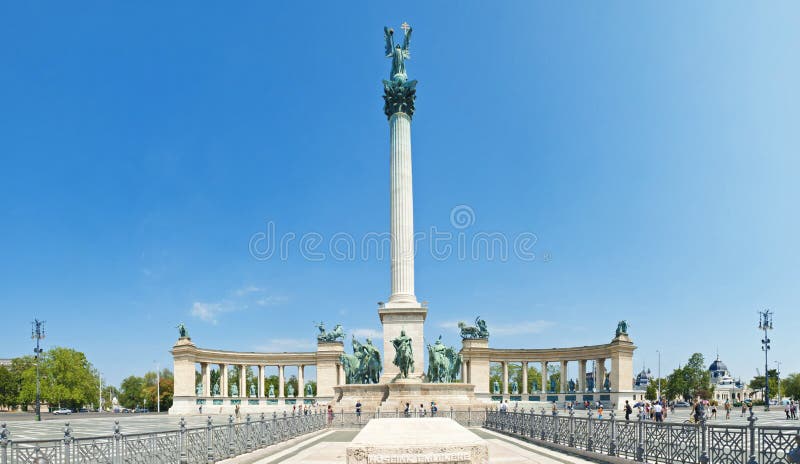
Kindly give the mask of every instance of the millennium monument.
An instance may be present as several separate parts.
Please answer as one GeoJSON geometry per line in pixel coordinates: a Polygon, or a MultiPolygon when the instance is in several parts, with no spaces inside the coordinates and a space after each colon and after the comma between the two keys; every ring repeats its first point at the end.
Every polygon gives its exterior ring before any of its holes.
{"type": "Polygon", "coordinates": [[[408,403],[414,405],[435,403],[440,407],[483,407],[502,401],[518,402],[528,407],[541,406],[546,402],[603,402],[608,408],[634,399],[632,358],[635,347],[628,335],[626,321],[620,321],[612,341],[606,344],[565,348],[499,349],[489,347],[490,332],[485,320],[477,316],[473,325],[459,322],[462,344],[460,350],[443,344],[440,337],[432,344],[424,345],[424,325],[429,308],[417,300],[415,293],[413,204],[411,148],[411,123],[415,110],[417,80],[408,79],[406,62],[410,57],[411,27],[405,23],[401,26],[403,39],[396,41],[394,29],[384,28],[385,56],[391,59],[389,78],[383,81],[383,111],[389,125],[391,292],[387,301],[378,304],[377,313],[383,328],[382,351],[368,338],[363,343],[352,336],[352,354],[346,353],[344,347],[345,329],[338,324],[328,331],[323,322],[317,324],[317,351],[270,353],[238,352],[199,348],[192,341],[184,324],[178,327],[179,337],[171,352],[174,360],[175,392],[171,414],[183,414],[201,411],[229,413],[240,407],[244,412],[265,412],[301,404],[327,403],[349,410],[359,401],[363,410],[397,409],[408,403]],[[316,384],[304,381],[306,366],[316,367],[316,384]],[[266,378],[266,368],[277,367],[277,382],[266,378]],[[255,383],[244,372],[256,367],[255,383]],[[286,379],[286,367],[297,370],[297,375],[286,379]],[[570,365],[577,368],[575,379],[568,377],[570,365]],[[238,380],[230,385],[231,369],[238,380]]]}

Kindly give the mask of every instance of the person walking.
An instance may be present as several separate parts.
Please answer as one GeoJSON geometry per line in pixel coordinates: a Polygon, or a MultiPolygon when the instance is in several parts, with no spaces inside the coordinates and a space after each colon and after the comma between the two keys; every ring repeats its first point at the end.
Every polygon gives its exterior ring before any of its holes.
{"type": "Polygon", "coordinates": [[[716,419],[717,417],[717,407],[716,402],[714,402],[711,407],[711,417],[712,419],[716,419]]]}
{"type": "Polygon", "coordinates": [[[663,422],[663,416],[662,411],[663,409],[660,403],[657,402],[653,407],[653,409],[655,417],[655,421],[658,422],[663,422]]]}
{"type": "Polygon", "coordinates": [[[630,420],[630,415],[632,412],[632,408],[627,399],[625,402],[624,411],[625,409],[625,420],[628,421],[630,420]]]}
{"type": "Polygon", "coordinates": [[[598,412],[598,419],[602,419],[603,412],[603,408],[602,403],[600,403],[597,410],[598,412]]]}
{"type": "Polygon", "coordinates": [[[359,399],[357,402],[355,406],[356,411],[356,415],[359,419],[361,416],[362,404],[359,399]]]}
{"type": "Polygon", "coordinates": [[[731,410],[732,408],[731,404],[729,400],[726,400],[724,407],[725,409],[726,415],[725,419],[728,420],[730,419],[731,410]]]}
{"type": "Polygon", "coordinates": [[[332,425],[334,418],[334,414],[333,410],[332,405],[329,404],[327,407],[327,414],[328,424],[329,426],[332,425]]]}

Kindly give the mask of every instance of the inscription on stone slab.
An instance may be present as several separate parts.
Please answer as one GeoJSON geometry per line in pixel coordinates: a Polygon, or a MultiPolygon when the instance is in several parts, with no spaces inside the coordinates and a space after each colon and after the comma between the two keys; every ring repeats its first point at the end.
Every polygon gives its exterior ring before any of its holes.
{"type": "Polygon", "coordinates": [[[469,463],[471,458],[470,453],[466,452],[453,452],[449,453],[411,454],[381,454],[368,456],[367,464],[402,463],[448,463],[465,464],[469,463]]]}

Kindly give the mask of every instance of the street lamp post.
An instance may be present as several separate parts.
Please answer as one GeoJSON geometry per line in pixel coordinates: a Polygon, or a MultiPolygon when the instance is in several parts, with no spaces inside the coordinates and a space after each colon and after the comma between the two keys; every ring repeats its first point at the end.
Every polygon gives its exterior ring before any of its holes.
{"type": "Polygon", "coordinates": [[[657,400],[660,401],[661,399],[661,375],[660,371],[661,363],[661,354],[660,350],[657,350],[658,356],[658,365],[657,376],[658,374],[657,388],[658,392],[657,393],[657,400]]]}
{"type": "Polygon", "coordinates": [[[36,391],[35,410],[36,420],[41,422],[41,397],[40,390],[39,367],[39,362],[40,356],[43,350],[40,347],[40,340],[45,338],[44,321],[40,321],[36,318],[32,324],[32,331],[31,338],[36,340],[36,347],[34,348],[36,368],[36,391]]]}
{"type": "Polygon", "coordinates": [[[156,399],[157,409],[157,413],[160,413],[160,367],[159,363],[156,362],[156,367],[157,367],[156,371],[157,375],[157,395],[156,399]]]}
{"type": "Polygon", "coordinates": [[[762,349],[765,355],[765,411],[769,411],[770,402],[768,377],[769,379],[768,368],[768,352],[770,349],[770,340],[767,335],[767,331],[773,329],[773,323],[772,319],[773,313],[768,309],[763,311],[759,311],[759,329],[764,331],[764,337],[762,340],[762,349]]]}
{"type": "Polygon", "coordinates": [[[98,371],[99,391],[99,395],[98,412],[102,412],[103,401],[102,392],[102,373],[98,371]]]}

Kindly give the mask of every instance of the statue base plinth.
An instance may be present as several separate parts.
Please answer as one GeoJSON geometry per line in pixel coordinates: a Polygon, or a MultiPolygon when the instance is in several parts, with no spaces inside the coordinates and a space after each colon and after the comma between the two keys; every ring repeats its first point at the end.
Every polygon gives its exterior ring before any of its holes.
{"type": "Polygon", "coordinates": [[[335,394],[334,404],[335,408],[348,412],[355,411],[355,404],[359,401],[362,405],[362,412],[380,410],[384,412],[403,411],[407,402],[412,410],[418,410],[421,404],[429,412],[431,401],[435,402],[440,411],[450,410],[451,406],[455,410],[480,409],[486,406],[485,400],[477,399],[474,392],[475,386],[471,384],[457,383],[426,383],[416,377],[409,379],[396,379],[390,383],[372,384],[355,384],[341,385],[333,387],[335,394]]]}

